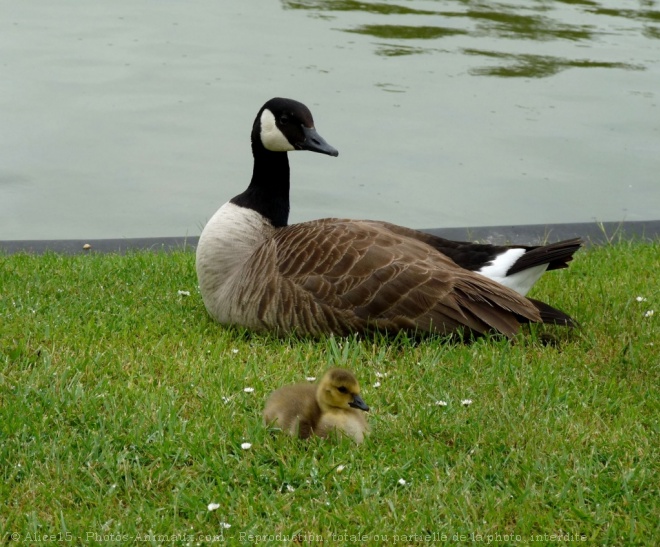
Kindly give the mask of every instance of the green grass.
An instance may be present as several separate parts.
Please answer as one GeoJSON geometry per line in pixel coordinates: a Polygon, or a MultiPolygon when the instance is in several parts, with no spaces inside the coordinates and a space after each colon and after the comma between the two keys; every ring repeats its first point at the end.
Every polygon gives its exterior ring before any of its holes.
{"type": "Polygon", "coordinates": [[[581,251],[569,269],[547,274],[532,295],[571,313],[583,326],[580,330],[529,328],[514,342],[486,338],[469,345],[445,344],[435,337],[420,341],[372,339],[278,340],[216,325],[206,314],[197,289],[193,253],[133,253],[126,255],[0,255],[0,544],[18,533],[24,545],[41,543],[45,534],[75,544],[127,543],[147,539],[147,544],[207,544],[222,538],[227,544],[277,543],[279,533],[310,545],[321,536],[329,544],[370,545],[387,539],[405,546],[431,540],[436,544],[486,543],[502,545],[558,543],[550,534],[586,538],[586,544],[653,545],[660,541],[658,388],[660,357],[660,244],[620,243],[581,251]],[[321,374],[331,364],[354,369],[370,407],[371,437],[360,447],[345,439],[299,441],[263,428],[260,414],[268,393],[281,385],[321,374]]]}

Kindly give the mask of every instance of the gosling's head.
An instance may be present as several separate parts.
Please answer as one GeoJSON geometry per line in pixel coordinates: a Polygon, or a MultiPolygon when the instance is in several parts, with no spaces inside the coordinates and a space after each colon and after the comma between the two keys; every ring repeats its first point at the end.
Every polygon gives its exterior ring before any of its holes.
{"type": "Polygon", "coordinates": [[[351,372],[344,369],[337,368],[333,368],[326,373],[319,384],[317,391],[317,399],[322,411],[326,411],[334,409],[345,409],[356,408],[367,412],[369,408],[360,396],[360,387],[358,381],[351,372]]]}

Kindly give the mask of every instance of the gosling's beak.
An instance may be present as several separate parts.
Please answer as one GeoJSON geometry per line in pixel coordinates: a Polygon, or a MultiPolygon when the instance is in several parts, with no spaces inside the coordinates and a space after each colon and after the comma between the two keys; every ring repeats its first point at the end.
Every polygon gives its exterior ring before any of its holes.
{"type": "Polygon", "coordinates": [[[369,411],[369,407],[368,406],[359,395],[354,395],[353,401],[349,403],[349,406],[365,411],[369,411]]]}
{"type": "Polygon", "coordinates": [[[339,155],[337,150],[326,142],[324,138],[320,136],[314,127],[310,128],[304,126],[302,127],[305,138],[306,139],[295,147],[299,149],[311,151],[330,155],[335,157],[339,155]]]}

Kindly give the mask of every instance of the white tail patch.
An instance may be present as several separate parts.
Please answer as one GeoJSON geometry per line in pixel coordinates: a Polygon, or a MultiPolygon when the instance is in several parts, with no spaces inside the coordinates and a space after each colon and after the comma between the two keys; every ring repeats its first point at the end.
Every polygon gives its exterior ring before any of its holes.
{"type": "Polygon", "coordinates": [[[548,265],[544,264],[523,270],[512,275],[507,275],[508,270],[517,262],[517,260],[525,254],[526,250],[521,248],[513,248],[499,255],[486,266],[477,271],[482,275],[507,287],[525,296],[546,270],[548,265]]]}
{"type": "Polygon", "coordinates": [[[295,149],[284,135],[277,126],[275,117],[269,109],[264,109],[261,116],[260,121],[261,130],[260,131],[260,136],[262,143],[267,150],[278,152],[284,152],[296,150],[295,149]]]}

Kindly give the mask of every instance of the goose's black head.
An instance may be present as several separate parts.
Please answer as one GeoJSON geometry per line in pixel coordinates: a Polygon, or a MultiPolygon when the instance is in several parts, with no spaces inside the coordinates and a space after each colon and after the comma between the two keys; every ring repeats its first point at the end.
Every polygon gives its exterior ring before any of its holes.
{"type": "Polygon", "coordinates": [[[289,200],[290,172],[287,151],[308,150],[338,157],[338,151],[327,143],[315,130],[311,113],[305,105],[295,100],[280,98],[275,98],[268,101],[259,111],[253,125],[251,137],[254,162],[252,179],[247,189],[230,201],[234,204],[257,211],[275,227],[287,226],[289,211],[289,200]]]}
{"type": "Polygon", "coordinates": [[[315,129],[312,115],[309,109],[303,104],[295,100],[282,98],[272,98],[260,110],[254,122],[252,133],[252,144],[255,151],[260,148],[273,152],[285,152],[297,150],[307,150],[338,157],[338,151],[324,140],[315,129]]]}

